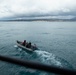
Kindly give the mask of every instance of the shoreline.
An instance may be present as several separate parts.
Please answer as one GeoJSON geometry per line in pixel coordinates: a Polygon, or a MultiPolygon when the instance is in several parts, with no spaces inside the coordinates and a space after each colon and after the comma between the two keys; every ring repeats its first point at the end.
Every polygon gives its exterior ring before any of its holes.
{"type": "Polygon", "coordinates": [[[23,22],[30,21],[28,22],[35,21],[41,21],[54,22],[76,22],[76,20],[67,20],[63,19],[65,20],[61,19],[53,19],[55,20],[51,19],[28,19],[30,20],[26,19],[28,20],[0,20],[0,22],[23,22]]]}

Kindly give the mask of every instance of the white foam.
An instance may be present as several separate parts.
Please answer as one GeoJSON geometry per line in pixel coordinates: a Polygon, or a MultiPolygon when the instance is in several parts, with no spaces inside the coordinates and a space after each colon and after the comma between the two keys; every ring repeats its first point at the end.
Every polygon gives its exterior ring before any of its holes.
{"type": "Polygon", "coordinates": [[[17,49],[20,51],[22,51],[22,49],[20,48],[17,49]]]}
{"type": "Polygon", "coordinates": [[[38,57],[40,58],[42,62],[44,62],[48,64],[54,65],[62,67],[62,65],[60,61],[56,60],[56,56],[54,54],[44,51],[38,50],[40,51],[36,50],[35,52],[36,52],[38,57]]]}
{"type": "Polygon", "coordinates": [[[19,46],[15,45],[13,46],[16,48],[19,46]]]}
{"type": "Polygon", "coordinates": [[[18,49],[20,51],[21,51],[23,50],[16,45],[13,46],[18,49]]]}

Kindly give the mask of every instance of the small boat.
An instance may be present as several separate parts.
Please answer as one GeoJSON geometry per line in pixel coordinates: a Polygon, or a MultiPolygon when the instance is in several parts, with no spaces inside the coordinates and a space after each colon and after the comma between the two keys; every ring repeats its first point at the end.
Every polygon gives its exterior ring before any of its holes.
{"type": "Polygon", "coordinates": [[[31,48],[26,48],[28,47],[24,46],[21,44],[22,42],[17,40],[17,46],[27,51],[33,52],[33,51],[38,49],[36,46],[35,48],[32,44],[31,48]]]}

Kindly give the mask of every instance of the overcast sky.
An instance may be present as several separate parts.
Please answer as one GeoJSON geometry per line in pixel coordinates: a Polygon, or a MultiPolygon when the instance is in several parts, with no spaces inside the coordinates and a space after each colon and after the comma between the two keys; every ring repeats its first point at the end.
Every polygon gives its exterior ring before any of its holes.
{"type": "Polygon", "coordinates": [[[66,16],[64,15],[68,16],[66,15],[72,16],[76,16],[76,0],[0,0],[0,18],[9,17],[17,16],[15,17],[20,16],[20,17],[27,16],[38,16],[41,15],[39,16],[46,15],[53,15],[54,16],[59,15],[66,16]]]}

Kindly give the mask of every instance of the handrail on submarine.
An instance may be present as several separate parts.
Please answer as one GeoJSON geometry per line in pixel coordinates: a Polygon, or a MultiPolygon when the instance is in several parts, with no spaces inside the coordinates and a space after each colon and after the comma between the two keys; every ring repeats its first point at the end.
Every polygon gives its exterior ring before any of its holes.
{"type": "Polygon", "coordinates": [[[49,65],[47,65],[36,62],[25,60],[20,59],[16,58],[14,58],[6,56],[0,55],[0,61],[8,62],[14,64],[19,65],[25,67],[27,67],[33,69],[37,69],[38,70],[47,72],[52,73],[63,75],[76,75],[76,71],[74,70],[66,69],[62,68],[49,65]]]}

